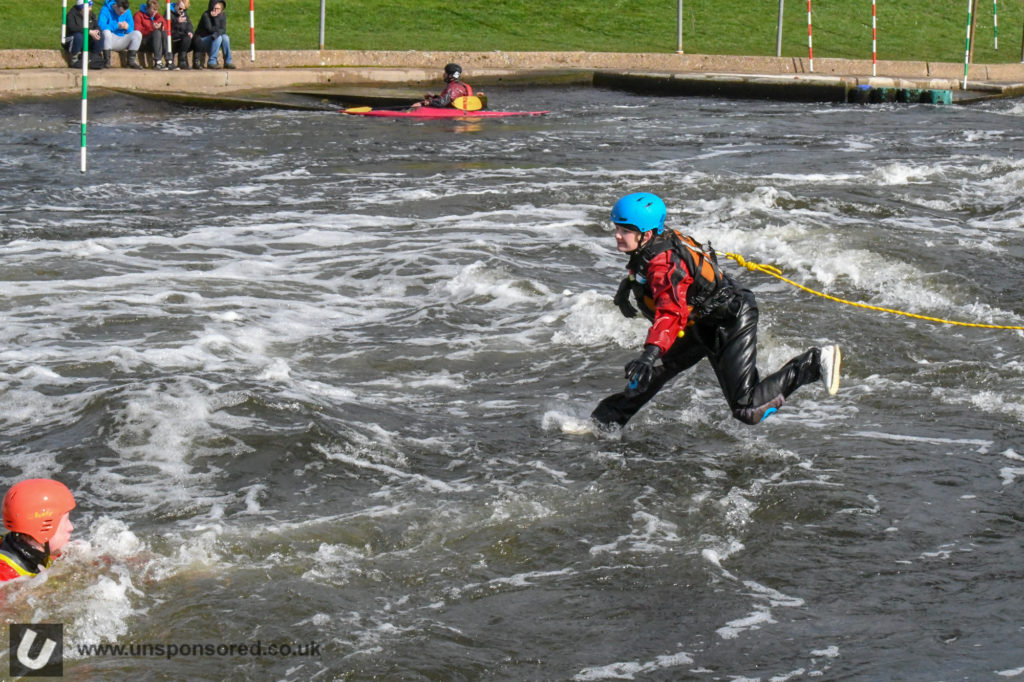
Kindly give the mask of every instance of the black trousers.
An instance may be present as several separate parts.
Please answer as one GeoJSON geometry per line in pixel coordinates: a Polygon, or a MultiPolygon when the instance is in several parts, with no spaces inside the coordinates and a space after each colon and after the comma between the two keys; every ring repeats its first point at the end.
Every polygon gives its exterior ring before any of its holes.
{"type": "MultiPolygon", "coordinates": [[[[162,61],[166,47],[166,33],[160,29],[156,29],[142,39],[140,51],[153,53],[155,61],[162,61]]],[[[168,60],[170,59],[170,55],[168,55],[168,60]]]]}
{"type": "Polygon", "coordinates": [[[617,424],[623,426],[674,377],[706,357],[710,362],[734,417],[747,424],[756,424],[781,407],[789,395],[799,387],[820,379],[819,348],[812,348],[787,362],[781,369],[762,379],[757,368],[756,353],[758,310],[753,292],[739,288],[731,300],[721,308],[718,314],[703,318],[687,329],[684,337],[676,341],[662,357],[662,364],[655,368],[654,377],[645,391],[616,393],[602,400],[592,414],[592,418],[603,425],[617,424]]]}
{"type": "Polygon", "coordinates": [[[180,61],[183,62],[187,59],[187,53],[192,50],[192,38],[186,34],[179,39],[173,40],[172,47],[172,53],[178,55],[180,61]]]}

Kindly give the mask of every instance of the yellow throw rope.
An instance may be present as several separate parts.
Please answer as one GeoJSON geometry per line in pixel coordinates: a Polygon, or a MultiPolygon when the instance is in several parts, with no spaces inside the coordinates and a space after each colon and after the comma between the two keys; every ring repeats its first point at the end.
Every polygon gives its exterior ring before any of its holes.
{"type": "Polygon", "coordinates": [[[773,266],[752,262],[737,254],[729,253],[721,253],[734,261],[739,265],[753,271],[765,273],[804,291],[835,302],[866,309],[884,312],[944,324],[968,327],[995,329],[1024,330],[1024,326],[997,325],[961,322],[920,315],[893,309],[875,306],[839,298],[809,288],[783,276],[781,270],[773,266]]]}

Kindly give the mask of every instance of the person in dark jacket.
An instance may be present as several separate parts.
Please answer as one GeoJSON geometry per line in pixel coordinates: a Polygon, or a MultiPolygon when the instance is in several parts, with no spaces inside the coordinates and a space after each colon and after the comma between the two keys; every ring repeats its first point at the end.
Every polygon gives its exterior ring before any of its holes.
{"type": "Polygon", "coordinates": [[[229,37],[226,32],[226,19],[225,10],[226,4],[224,0],[211,0],[208,10],[202,15],[195,33],[196,43],[193,68],[203,68],[195,59],[202,51],[209,54],[207,68],[218,69],[218,57],[221,51],[224,53],[224,69],[235,69],[232,59],[229,37]]]}
{"type": "Polygon", "coordinates": [[[454,100],[460,97],[473,96],[473,88],[461,80],[463,72],[461,65],[450,63],[444,67],[444,79],[446,86],[439,95],[426,94],[418,106],[436,107],[443,108],[452,107],[454,100]]]}
{"type": "Polygon", "coordinates": [[[171,55],[167,55],[165,65],[164,55],[168,33],[167,21],[160,13],[159,0],[147,0],[135,15],[134,24],[142,36],[140,51],[152,53],[154,57],[154,69],[163,70],[170,67],[171,55]]]}
{"type": "Polygon", "coordinates": [[[628,276],[623,279],[613,300],[626,317],[635,317],[638,310],[652,322],[642,354],[625,366],[626,389],[601,401],[591,416],[599,428],[608,429],[624,426],[667,382],[705,357],[710,362],[734,417],[747,424],[757,424],[776,412],[796,388],[820,379],[831,396],[838,390],[841,357],[838,345],[811,348],[786,363],[779,371],[761,378],[756,361],[758,311],[754,294],[719,269],[715,252],[692,238],[664,228],[667,210],[663,201],[654,194],[642,192],[625,195],[614,205],[611,214],[618,251],[628,255],[628,276]]]}
{"type": "MultiPolygon", "coordinates": [[[[83,0],[78,0],[76,5],[67,13],[64,47],[68,55],[70,68],[82,68],[81,56],[84,46],[84,31],[83,0]]],[[[103,43],[102,33],[99,29],[96,17],[89,2],[89,50],[90,56],[89,67],[93,69],[102,69],[104,65],[102,57],[103,43]]]]}
{"type": "Polygon", "coordinates": [[[187,12],[190,6],[190,0],[179,0],[176,4],[172,5],[171,31],[172,45],[172,54],[177,55],[177,65],[172,61],[171,69],[189,69],[188,52],[193,50],[194,27],[187,12]]]}

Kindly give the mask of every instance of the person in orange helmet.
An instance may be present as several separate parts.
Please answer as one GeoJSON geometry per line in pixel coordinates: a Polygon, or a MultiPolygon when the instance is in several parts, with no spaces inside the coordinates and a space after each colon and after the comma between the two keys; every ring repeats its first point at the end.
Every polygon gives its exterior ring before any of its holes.
{"type": "Polygon", "coordinates": [[[51,565],[53,559],[68,542],[74,527],[70,520],[70,512],[76,505],[73,495],[65,485],[53,479],[28,479],[17,483],[9,489],[3,500],[2,507],[3,524],[9,530],[0,543],[0,582],[24,576],[34,576],[51,565]]]}

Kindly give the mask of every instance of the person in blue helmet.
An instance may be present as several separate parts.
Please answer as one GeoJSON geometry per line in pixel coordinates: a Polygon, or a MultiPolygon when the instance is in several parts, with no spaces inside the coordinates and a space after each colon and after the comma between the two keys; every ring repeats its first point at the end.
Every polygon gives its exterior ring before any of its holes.
{"type": "Polygon", "coordinates": [[[679,232],[664,229],[667,211],[664,201],[655,194],[640,192],[626,195],[617,201],[611,211],[617,249],[628,256],[627,275],[620,284],[613,300],[626,317],[636,317],[638,310],[651,322],[642,354],[625,366],[626,389],[602,400],[591,415],[597,425],[605,430],[623,426],[675,376],[707,357],[715,373],[734,417],[747,424],[757,424],[778,410],[796,388],[820,379],[831,396],[838,391],[841,356],[838,344],[812,348],[788,361],[781,369],[763,378],[756,363],[758,310],[754,295],[721,270],[714,250],[679,232]]]}

